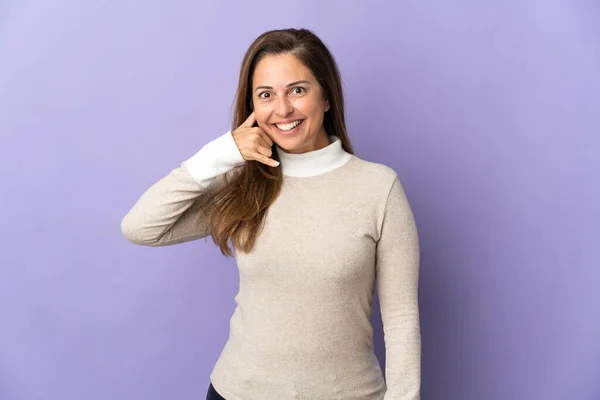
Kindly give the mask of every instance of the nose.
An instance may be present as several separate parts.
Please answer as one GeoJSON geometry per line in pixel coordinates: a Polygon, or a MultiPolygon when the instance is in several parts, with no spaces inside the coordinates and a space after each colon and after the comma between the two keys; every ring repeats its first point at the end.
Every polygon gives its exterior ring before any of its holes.
{"type": "Polygon", "coordinates": [[[293,109],[287,97],[283,95],[277,102],[275,111],[277,115],[285,117],[290,114],[293,110],[293,109]]]}

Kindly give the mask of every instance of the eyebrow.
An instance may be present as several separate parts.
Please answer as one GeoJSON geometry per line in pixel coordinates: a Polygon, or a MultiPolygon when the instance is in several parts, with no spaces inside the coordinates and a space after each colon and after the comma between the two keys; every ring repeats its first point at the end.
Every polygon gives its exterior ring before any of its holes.
{"type": "MultiPolygon", "coordinates": [[[[299,80],[301,81],[297,81],[290,83],[285,87],[289,88],[289,87],[302,83],[312,84],[308,81],[304,80],[299,80]]],[[[255,91],[259,89],[273,89],[273,87],[269,86],[258,86],[255,90],[255,91]]]]}

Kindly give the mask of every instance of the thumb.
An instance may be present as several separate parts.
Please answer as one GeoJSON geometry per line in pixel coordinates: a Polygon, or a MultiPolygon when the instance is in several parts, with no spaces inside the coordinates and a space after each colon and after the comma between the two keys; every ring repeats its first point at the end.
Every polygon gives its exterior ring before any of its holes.
{"type": "Polygon", "coordinates": [[[247,127],[252,127],[253,125],[256,121],[256,116],[254,111],[253,111],[246,120],[247,121],[244,121],[243,125],[247,127]]]}

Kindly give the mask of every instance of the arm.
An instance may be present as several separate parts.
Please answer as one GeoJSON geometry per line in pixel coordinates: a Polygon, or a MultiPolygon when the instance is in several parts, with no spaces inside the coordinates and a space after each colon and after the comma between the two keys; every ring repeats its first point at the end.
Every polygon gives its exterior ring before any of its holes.
{"type": "Polygon", "coordinates": [[[206,218],[199,211],[201,205],[208,201],[211,193],[215,191],[225,183],[224,177],[236,171],[239,164],[243,165],[244,160],[232,136],[231,131],[208,143],[199,151],[145,191],[130,211],[126,214],[121,223],[121,230],[126,239],[135,244],[150,246],[165,246],[203,238],[209,235],[206,218]]]}
{"type": "Polygon", "coordinates": [[[387,390],[384,400],[420,400],[421,364],[421,343],[418,300],[419,248],[417,228],[412,211],[397,175],[388,194],[380,237],[377,244],[377,286],[380,302],[386,351],[386,380],[387,390]]]}

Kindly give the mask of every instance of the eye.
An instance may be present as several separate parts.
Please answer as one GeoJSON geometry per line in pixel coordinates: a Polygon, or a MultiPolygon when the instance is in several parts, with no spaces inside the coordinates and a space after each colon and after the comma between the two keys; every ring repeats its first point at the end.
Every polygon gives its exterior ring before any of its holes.
{"type": "Polygon", "coordinates": [[[293,90],[294,91],[297,89],[301,89],[301,92],[294,92],[295,94],[299,94],[304,92],[306,91],[305,88],[301,87],[297,86],[299,87],[294,87],[293,90]]]}
{"type": "Polygon", "coordinates": [[[262,97],[263,94],[270,94],[267,92],[262,92],[257,96],[261,99],[265,99],[267,97],[262,97]]]}

